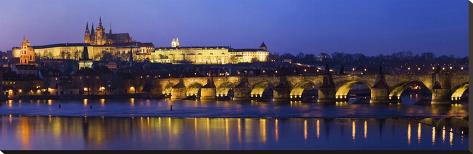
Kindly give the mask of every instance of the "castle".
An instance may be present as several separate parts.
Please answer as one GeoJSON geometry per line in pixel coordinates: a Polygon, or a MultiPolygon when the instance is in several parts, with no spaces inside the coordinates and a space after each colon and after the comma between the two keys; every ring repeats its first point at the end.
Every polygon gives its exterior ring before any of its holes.
{"type": "Polygon", "coordinates": [[[153,43],[145,43],[136,41],[127,33],[112,33],[111,25],[108,33],[103,26],[101,17],[98,25],[95,29],[93,22],[90,30],[89,23],[86,23],[85,30],[82,43],[66,43],[37,46],[31,46],[28,40],[25,39],[27,46],[15,47],[12,50],[12,57],[19,59],[26,59],[21,57],[26,55],[22,53],[27,48],[34,52],[28,54],[33,61],[37,58],[42,59],[65,59],[80,60],[83,51],[86,50],[91,61],[99,61],[104,55],[108,54],[126,61],[130,59],[130,54],[134,61],[148,61],[154,63],[168,63],[177,64],[181,63],[202,64],[232,64],[258,62],[264,62],[268,61],[269,52],[267,47],[263,42],[259,48],[243,49],[237,49],[226,46],[181,46],[180,42],[178,38],[173,38],[169,47],[155,47],[153,43]]]}

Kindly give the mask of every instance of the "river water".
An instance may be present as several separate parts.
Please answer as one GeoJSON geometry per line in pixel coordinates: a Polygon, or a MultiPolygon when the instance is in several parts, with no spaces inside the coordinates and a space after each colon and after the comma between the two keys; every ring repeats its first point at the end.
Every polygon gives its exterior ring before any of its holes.
{"type": "Polygon", "coordinates": [[[186,101],[176,101],[144,99],[110,100],[99,99],[95,100],[25,100],[5,101],[0,107],[0,149],[177,149],[306,149],[331,150],[467,150],[468,138],[461,119],[467,116],[467,104],[443,105],[423,105],[411,103],[391,104],[353,104],[344,102],[328,105],[313,103],[294,102],[278,103],[218,101],[214,102],[186,101]],[[445,125],[433,124],[438,121],[444,121],[445,125]]]}

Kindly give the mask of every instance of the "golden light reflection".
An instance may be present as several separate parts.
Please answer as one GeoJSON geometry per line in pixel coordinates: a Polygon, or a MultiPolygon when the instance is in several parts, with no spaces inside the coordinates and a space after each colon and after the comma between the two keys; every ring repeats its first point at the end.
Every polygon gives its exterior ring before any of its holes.
{"type": "Polygon", "coordinates": [[[13,118],[12,114],[9,114],[8,117],[8,121],[11,126],[13,119],[13,118]]]}
{"type": "Polygon", "coordinates": [[[449,134],[449,142],[452,147],[453,144],[453,130],[451,127],[449,134]]]}
{"type": "Polygon", "coordinates": [[[206,130],[207,134],[206,132],[207,138],[210,138],[210,119],[208,118],[206,118],[206,130]]]}
{"type": "Polygon", "coordinates": [[[422,131],[421,127],[421,123],[418,123],[417,135],[418,143],[420,143],[421,139],[421,129],[422,131]]]}
{"type": "Polygon", "coordinates": [[[408,144],[411,144],[411,124],[409,121],[407,131],[407,140],[408,144]]]}
{"type": "Polygon", "coordinates": [[[30,129],[31,131],[30,125],[30,121],[29,123],[28,118],[24,117],[26,118],[19,118],[19,123],[18,125],[19,129],[17,131],[17,136],[20,141],[22,146],[23,146],[22,149],[29,149],[31,148],[30,141],[31,134],[30,129]]]}
{"type": "Polygon", "coordinates": [[[316,122],[316,131],[317,139],[319,139],[320,135],[320,120],[317,119],[316,122]]]}
{"type": "Polygon", "coordinates": [[[367,126],[368,128],[367,122],[365,119],[364,124],[364,139],[368,138],[367,137],[368,129],[367,126]]]}
{"type": "Polygon", "coordinates": [[[13,100],[9,100],[7,101],[8,107],[8,108],[12,108],[13,106],[13,100]]]}
{"type": "Polygon", "coordinates": [[[56,138],[60,138],[61,136],[62,131],[61,124],[61,120],[60,118],[55,120],[54,120],[51,125],[52,129],[53,136],[56,138]]]}
{"type": "Polygon", "coordinates": [[[99,101],[101,106],[103,107],[105,105],[105,101],[107,100],[103,99],[100,99],[99,101]]]}
{"type": "Polygon", "coordinates": [[[275,119],[275,127],[274,125],[275,129],[275,137],[276,143],[278,141],[279,135],[279,129],[278,124],[279,126],[278,121],[278,119],[275,119]]]}
{"type": "Polygon", "coordinates": [[[225,118],[224,122],[225,120],[225,135],[227,146],[229,143],[229,127],[228,118],[225,118]]]}
{"type": "Polygon", "coordinates": [[[267,143],[266,142],[267,137],[266,134],[266,119],[260,119],[260,135],[261,135],[260,137],[263,144],[267,143]]]}
{"type": "Polygon", "coordinates": [[[443,126],[442,131],[442,141],[444,144],[445,140],[445,133],[446,129],[445,131],[445,126],[443,126]]]}
{"type": "Polygon", "coordinates": [[[49,99],[47,101],[48,106],[51,106],[53,104],[53,100],[49,99]]]}
{"type": "Polygon", "coordinates": [[[194,130],[197,135],[197,126],[198,128],[197,118],[194,118],[194,130]]]}
{"type": "Polygon", "coordinates": [[[436,127],[432,127],[432,144],[434,145],[435,144],[436,132],[436,127]]]}
{"type": "Polygon", "coordinates": [[[133,107],[135,106],[135,99],[134,98],[130,98],[129,103],[130,101],[130,106],[133,107]]]}
{"type": "Polygon", "coordinates": [[[241,143],[241,119],[237,119],[238,131],[237,129],[238,135],[238,142],[241,143]]]}
{"type": "Polygon", "coordinates": [[[167,126],[168,124],[169,135],[171,135],[172,131],[171,133],[172,129],[172,118],[170,117],[168,117],[168,122],[167,126]]]}
{"type": "Polygon", "coordinates": [[[86,106],[88,105],[88,99],[83,99],[83,105],[86,106]]]}
{"type": "Polygon", "coordinates": [[[304,120],[304,140],[307,140],[307,136],[308,132],[307,127],[307,120],[304,120]]]}
{"type": "Polygon", "coordinates": [[[356,133],[356,125],[355,121],[352,121],[352,140],[355,141],[356,133]]]}

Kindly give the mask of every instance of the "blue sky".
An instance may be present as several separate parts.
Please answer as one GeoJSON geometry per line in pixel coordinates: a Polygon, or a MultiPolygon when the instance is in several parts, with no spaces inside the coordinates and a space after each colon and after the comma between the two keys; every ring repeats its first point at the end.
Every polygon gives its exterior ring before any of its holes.
{"type": "Polygon", "coordinates": [[[169,46],[172,37],[178,36],[182,46],[199,45],[230,45],[236,48],[256,48],[263,40],[272,52],[283,53],[311,53],[330,52],[363,53],[368,55],[387,54],[398,51],[427,52],[433,52],[439,55],[467,56],[468,24],[468,0],[66,0],[0,0],[0,9],[0,50],[5,51],[14,46],[18,46],[23,36],[27,36],[33,45],[42,45],[55,43],[76,42],[81,42],[86,22],[98,24],[98,20],[101,15],[107,31],[111,23],[114,32],[129,32],[135,40],[146,42],[152,42],[157,46],[169,46]]]}

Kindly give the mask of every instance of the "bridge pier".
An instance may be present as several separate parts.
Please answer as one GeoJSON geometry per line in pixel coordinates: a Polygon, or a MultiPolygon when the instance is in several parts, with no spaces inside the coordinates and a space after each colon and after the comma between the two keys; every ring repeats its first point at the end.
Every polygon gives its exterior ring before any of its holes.
{"type": "Polygon", "coordinates": [[[336,97],[335,99],[336,92],[335,88],[320,88],[318,91],[318,97],[317,102],[322,103],[335,103],[336,101],[336,97]]]}
{"type": "Polygon", "coordinates": [[[290,93],[290,87],[289,83],[285,77],[280,77],[280,81],[278,85],[277,86],[273,88],[273,101],[279,102],[282,101],[289,101],[290,93]]]}
{"type": "Polygon", "coordinates": [[[450,95],[451,97],[450,89],[433,89],[432,92],[432,104],[449,104],[451,101],[450,95]]]}
{"type": "Polygon", "coordinates": [[[322,85],[319,87],[318,94],[318,98],[317,102],[320,103],[335,103],[336,101],[336,90],[335,86],[331,73],[330,73],[328,65],[325,66],[325,71],[323,77],[322,85]]]}
{"type": "Polygon", "coordinates": [[[212,79],[210,77],[207,81],[207,84],[202,87],[201,89],[200,100],[216,100],[216,87],[212,79]]]}
{"type": "Polygon", "coordinates": [[[432,75],[432,80],[434,83],[432,87],[432,104],[450,104],[451,100],[451,93],[450,89],[451,85],[451,74],[443,72],[440,72],[440,69],[437,69],[432,75]]]}
{"type": "Polygon", "coordinates": [[[239,84],[233,88],[233,94],[234,92],[233,100],[236,101],[245,101],[250,100],[251,90],[249,87],[249,83],[247,78],[243,76],[239,84]]]}
{"type": "Polygon", "coordinates": [[[371,90],[371,94],[370,103],[385,103],[389,102],[389,91],[388,89],[380,88],[372,88],[371,90]]]}
{"type": "Polygon", "coordinates": [[[389,87],[386,81],[384,73],[381,66],[380,65],[378,72],[376,76],[375,82],[371,88],[370,104],[371,103],[385,103],[389,102],[389,87]]]}
{"type": "Polygon", "coordinates": [[[187,97],[186,94],[186,87],[185,87],[183,79],[181,78],[179,81],[179,83],[173,86],[171,92],[171,100],[181,100],[186,98],[187,97]]]}

